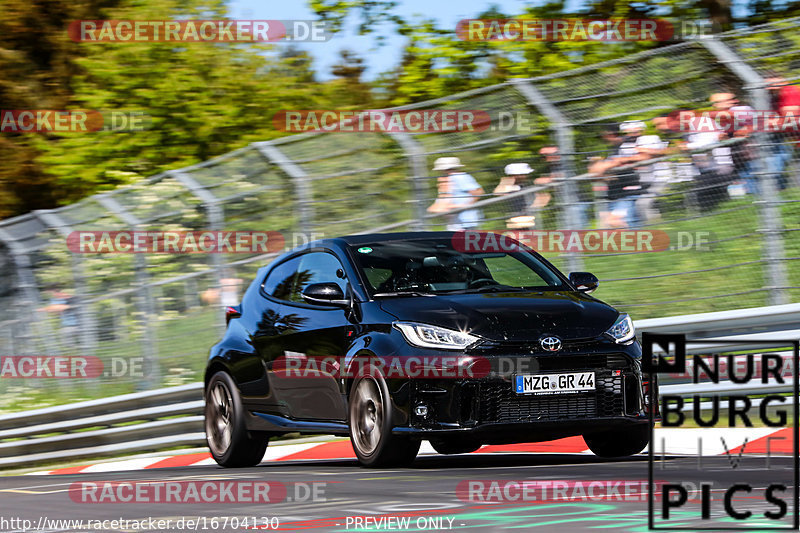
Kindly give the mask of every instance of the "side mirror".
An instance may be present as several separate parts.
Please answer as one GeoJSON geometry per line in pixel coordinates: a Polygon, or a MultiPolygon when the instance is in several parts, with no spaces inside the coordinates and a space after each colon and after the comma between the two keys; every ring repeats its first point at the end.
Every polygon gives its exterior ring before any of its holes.
{"type": "Polygon", "coordinates": [[[317,283],[310,284],[303,290],[302,295],[303,299],[308,303],[312,304],[336,307],[350,307],[350,300],[345,298],[345,296],[338,284],[331,282],[317,283]]]}
{"type": "Polygon", "coordinates": [[[580,292],[587,294],[594,292],[599,287],[599,281],[596,276],[588,272],[573,272],[569,274],[569,282],[580,292]]]}

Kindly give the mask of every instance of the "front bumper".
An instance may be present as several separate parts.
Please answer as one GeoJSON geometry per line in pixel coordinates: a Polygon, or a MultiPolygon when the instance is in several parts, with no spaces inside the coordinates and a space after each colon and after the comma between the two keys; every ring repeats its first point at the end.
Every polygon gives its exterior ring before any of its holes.
{"type": "Polygon", "coordinates": [[[604,429],[649,423],[647,412],[638,345],[627,347],[614,347],[610,350],[552,355],[521,355],[487,356],[492,362],[492,373],[479,379],[423,379],[389,383],[395,409],[393,433],[409,435],[423,439],[464,436],[486,443],[529,442],[582,434],[604,429]],[[520,395],[514,391],[512,383],[515,373],[560,373],[594,370],[596,378],[594,391],[566,394],[538,395],[520,395]],[[428,415],[424,416],[415,413],[417,406],[425,406],[428,415]]]}

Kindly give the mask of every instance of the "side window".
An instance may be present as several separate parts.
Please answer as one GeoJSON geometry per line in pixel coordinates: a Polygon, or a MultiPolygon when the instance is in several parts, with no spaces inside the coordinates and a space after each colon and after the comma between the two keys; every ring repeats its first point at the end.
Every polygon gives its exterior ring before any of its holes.
{"type": "Polygon", "coordinates": [[[295,290],[298,267],[300,263],[300,257],[296,257],[281,264],[272,270],[265,281],[263,286],[265,293],[282,300],[298,301],[295,298],[296,291],[295,290]]]}
{"type": "Polygon", "coordinates": [[[347,290],[347,281],[338,275],[339,272],[343,274],[341,262],[332,254],[324,252],[312,252],[300,256],[300,264],[297,270],[296,290],[300,300],[294,301],[302,301],[302,291],[308,285],[314,283],[332,282],[337,284],[345,295],[347,290]]]}

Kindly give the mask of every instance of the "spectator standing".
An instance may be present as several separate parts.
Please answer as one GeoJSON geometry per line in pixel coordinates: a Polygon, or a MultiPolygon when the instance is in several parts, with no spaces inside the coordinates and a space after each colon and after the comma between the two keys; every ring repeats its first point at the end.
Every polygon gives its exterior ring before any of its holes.
{"type": "Polygon", "coordinates": [[[453,213],[451,211],[469,206],[475,203],[484,192],[482,188],[472,176],[460,170],[463,166],[458,157],[440,157],[435,162],[433,170],[445,173],[438,178],[438,191],[437,200],[427,209],[430,214],[445,214],[447,218],[447,230],[456,231],[477,227],[482,217],[479,209],[467,209],[453,213]]]}
{"type": "MultiPolygon", "coordinates": [[[[709,100],[714,108],[714,116],[718,117],[723,113],[727,115],[725,122],[732,126],[723,132],[726,139],[745,138],[751,134],[753,127],[754,108],[746,105],[741,105],[733,93],[724,92],[712,94],[709,100]]],[[[758,190],[757,183],[754,177],[754,159],[751,143],[744,140],[730,146],[732,163],[736,174],[736,178],[743,188],[743,192],[756,194],[758,190]]],[[[729,194],[739,189],[734,185],[729,186],[729,194]]]]}
{"type": "Polygon", "coordinates": [[[697,152],[692,154],[692,160],[698,172],[695,199],[700,209],[712,209],[729,198],[728,187],[734,179],[734,167],[730,147],[717,145],[728,136],[725,132],[716,128],[705,127],[703,131],[689,133],[685,149],[697,152]]]}
{"type": "Polygon", "coordinates": [[[52,294],[48,305],[41,309],[46,312],[54,314],[58,316],[60,321],[60,336],[64,346],[71,347],[75,347],[77,343],[78,326],[79,324],[75,306],[74,297],[64,291],[56,290],[52,294]]]}
{"type": "MultiPolygon", "coordinates": [[[[766,79],[767,87],[771,95],[773,109],[782,118],[790,114],[796,117],[800,114],[800,87],[790,84],[780,75],[773,73],[766,79]]],[[[794,144],[789,140],[794,137],[780,131],[769,133],[770,155],[767,160],[769,174],[777,176],[778,189],[783,190],[788,186],[788,179],[784,172],[792,156],[794,144]]]]}
{"type": "MultiPolygon", "coordinates": [[[[507,165],[504,170],[506,175],[495,188],[493,193],[497,195],[502,195],[517,192],[526,186],[526,182],[528,175],[534,171],[528,163],[512,163],[507,165]]],[[[535,217],[529,213],[529,203],[525,195],[519,195],[512,198],[509,203],[510,211],[513,216],[506,221],[506,226],[510,229],[523,229],[530,228],[535,226],[535,217]]]]}
{"type": "Polygon", "coordinates": [[[589,171],[604,177],[607,181],[607,198],[609,202],[608,210],[601,214],[602,224],[607,227],[636,227],[640,223],[636,203],[644,191],[639,171],[633,168],[625,169],[617,168],[622,166],[652,158],[655,154],[663,149],[660,139],[657,135],[649,136],[642,136],[645,126],[643,121],[626,121],[620,124],[620,131],[623,135],[622,142],[619,146],[617,153],[605,159],[596,161],[590,165],[589,171]]]}

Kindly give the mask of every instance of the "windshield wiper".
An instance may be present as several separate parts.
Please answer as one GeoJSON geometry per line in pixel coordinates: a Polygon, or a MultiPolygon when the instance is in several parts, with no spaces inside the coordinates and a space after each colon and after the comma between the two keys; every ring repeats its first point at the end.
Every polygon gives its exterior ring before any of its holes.
{"type": "Polygon", "coordinates": [[[493,285],[486,285],[481,287],[457,289],[437,291],[436,294],[464,294],[471,293],[494,292],[518,292],[523,291],[527,292],[529,289],[522,287],[517,287],[498,284],[493,285]]]}
{"type": "Polygon", "coordinates": [[[435,296],[430,293],[425,293],[417,291],[395,291],[393,292],[385,292],[373,294],[373,297],[393,297],[416,296],[435,296]]]}
{"type": "Polygon", "coordinates": [[[527,292],[530,290],[523,287],[519,287],[503,285],[497,284],[499,285],[488,285],[480,287],[474,288],[469,288],[464,291],[470,292],[474,292],[478,293],[485,292],[527,292]]]}

